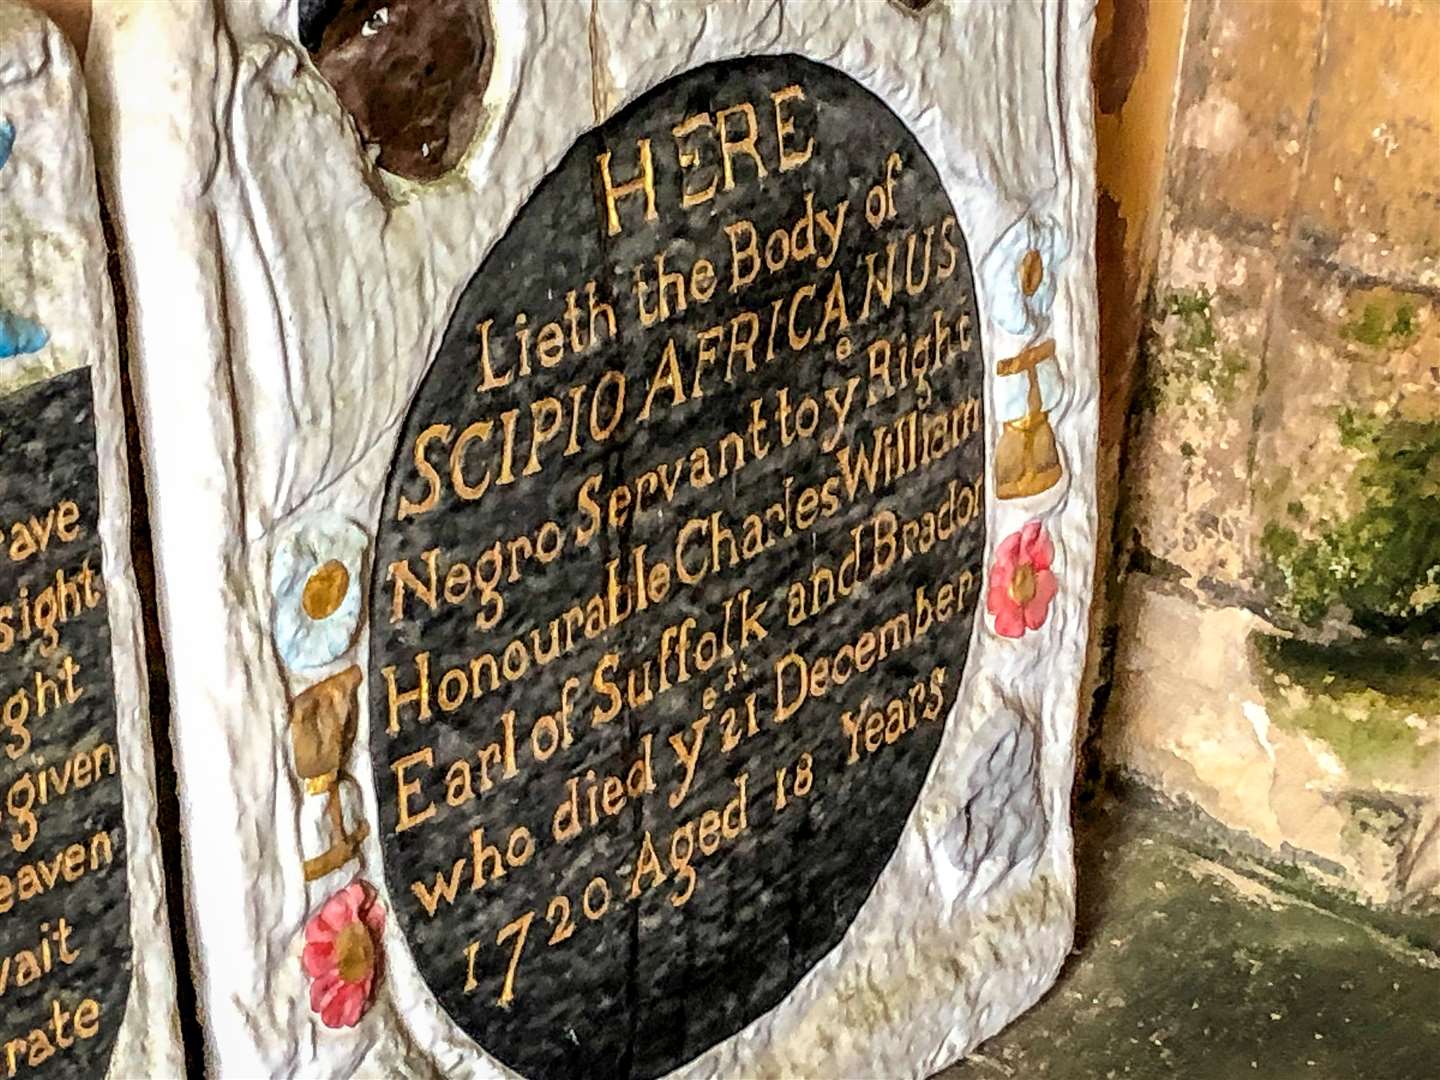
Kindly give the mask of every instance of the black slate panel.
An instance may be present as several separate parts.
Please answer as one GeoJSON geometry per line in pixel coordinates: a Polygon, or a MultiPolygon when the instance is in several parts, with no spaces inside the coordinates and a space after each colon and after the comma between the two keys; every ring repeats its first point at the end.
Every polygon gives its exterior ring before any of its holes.
{"type": "MultiPolygon", "coordinates": [[[[934,166],[886,105],[846,75],[791,55],[714,63],[669,80],[578,141],[536,191],[465,289],[406,419],[379,520],[371,609],[370,730],[386,875],[397,918],[420,970],[445,1010],[485,1049],[527,1077],[656,1076],[677,1067],[772,1009],[841,938],[891,857],[937,750],[965,663],[984,551],[983,504],[945,540],[857,586],[845,600],[790,626],[786,588],[821,567],[840,568],[859,542],[858,564],[875,569],[874,516],[888,510],[906,521],[977,497],[983,467],[982,362],[968,253],[934,166]],[[799,493],[840,476],[839,450],[868,450],[907,417],[958,417],[953,447],[851,499],[844,487],[815,523],[799,527],[799,493]],[[912,641],[776,723],[777,663],[788,653],[829,657],[908,612],[912,641]],[[834,265],[795,261],[734,291],[727,225],[752,220],[762,246],[783,226],[786,247],[805,248],[806,192],[819,212],[849,201],[834,265]],[[612,559],[625,576],[642,544],[646,566],[671,564],[665,598],[565,647],[565,611],[601,591],[612,559]],[[750,101],[764,177],[745,150],[733,150],[729,191],[703,123],[690,138],[702,161],[682,180],[672,129],[688,118],[750,101]],[[709,257],[719,278],[713,295],[645,329],[636,312],[635,269],[653,279],[657,252],[671,272],[709,257]],[[676,551],[684,523],[717,514],[740,541],[746,514],[760,515],[764,552],[689,585],[678,582],[677,561],[696,574],[711,543],[676,551]],[[870,401],[869,344],[887,337],[894,356],[933,331],[942,311],[948,363],[891,395],[870,401]],[[649,738],[655,787],[564,842],[554,836],[554,813],[575,780],[579,806],[602,805],[606,775],[626,775],[649,738]],[[918,683],[917,723],[853,761],[841,715],[909,698],[918,683]],[[585,485],[595,499],[668,462],[674,494],[655,485],[641,511],[590,535],[585,485]],[[856,377],[855,403],[834,445],[821,445],[828,428],[783,446],[805,396],[843,395],[856,377]],[[608,229],[597,155],[611,150],[611,184],[636,177],[646,136],[655,173],[655,219],[646,221],[643,192],[618,200],[619,234],[608,229]],[[606,653],[669,688],[596,726],[611,702],[606,653]],[[701,488],[692,449],[717,450],[733,431],[746,432],[745,465],[701,488]],[[869,252],[884,266],[890,242],[897,242],[895,301],[861,316],[869,252]],[[680,770],[670,742],[708,714],[693,788],[671,808],[680,770]],[[497,542],[507,559],[494,626],[468,584],[497,542]],[[750,309],[762,320],[754,371],[739,357],[723,380],[733,318],[750,309]],[[837,354],[838,319],[815,341],[835,272],[843,274],[851,355],[837,354]],[[571,744],[540,761],[530,736],[569,701],[571,744]],[[755,693],[757,729],[725,753],[722,712],[755,693]],[[475,878],[472,836],[501,848],[519,827],[507,873],[475,878]],[[668,340],[675,341],[685,400],[668,388],[643,412],[668,340]],[[951,619],[925,622],[917,588],[933,606],[943,583],[965,581],[967,590],[951,619]],[[698,676],[703,632],[724,629],[728,600],[732,654],[698,676]],[[589,411],[598,386],[626,377],[622,417],[605,439],[609,408],[589,411]],[[796,84],[805,97],[781,95],[792,164],[814,138],[810,159],[782,170],[773,94],[796,84]],[[614,308],[618,333],[590,338],[588,281],[614,308]],[[685,823],[697,842],[706,809],[723,811],[708,821],[709,854],[695,853],[693,893],[684,884],[685,823]],[[777,807],[777,769],[793,789],[797,760],[810,753],[814,788],[777,807]],[[766,635],[739,646],[738,593],[746,588],[766,635]],[[719,356],[691,391],[701,333],[720,325],[719,356]],[[560,319],[566,342],[547,366],[536,349],[546,322],[560,319]],[[510,541],[521,536],[550,553],[540,526],[553,520],[557,556],[543,563],[510,541]],[[525,476],[534,418],[556,431],[525,476]],[[494,386],[481,391],[481,324],[488,320],[494,386]],[[480,791],[478,754],[499,738],[488,790],[480,791]],[[521,372],[514,317],[526,313],[530,370],[521,372]],[[502,663],[509,648],[513,678],[491,685],[485,654],[502,663]],[[507,770],[501,732],[513,709],[515,770],[507,770]],[[391,709],[391,683],[397,696],[425,685],[425,716],[417,698],[391,709]],[[903,287],[909,233],[914,231],[913,295],[903,287]],[[583,313],[573,334],[564,312],[572,288],[583,313]],[[775,356],[766,362],[775,302],[782,304],[775,356]],[[682,191],[702,192],[715,179],[714,197],[682,208],[682,191]],[[888,170],[895,215],[882,217],[889,155],[902,165],[888,170]],[[399,565],[421,586],[401,585],[401,617],[394,618],[399,565]],[[796,335],[810,344],[789,348],[789,304],[797,303],[796,335]],[[556,618],[561,655],[542,664],[556,618]],[[434,898],[438,881],[455,887],[454,899],[434,898]],[[660,867],[644,869],[648,835],[660,867]],[[508,475],[501,459],[508,441],[516,454],[508,475]],[[758,400],[764,431],[748,431],[758,400]],[[746,780],[743,830],[736,782],[746,780]]],[[[730,113],[729,137],[743,137],[746,116],[730,113]]]]}
{"type": "Polygon", "coordinates": [[[106,587],[102,579],[95,421],[89,368],[57,376],[0,400],[0,779],[5,801],[0,806],[0,1076],[87,1077],[104,1075],[124,1012],[130,983],[131,952],[124,824],[106,587]]]}

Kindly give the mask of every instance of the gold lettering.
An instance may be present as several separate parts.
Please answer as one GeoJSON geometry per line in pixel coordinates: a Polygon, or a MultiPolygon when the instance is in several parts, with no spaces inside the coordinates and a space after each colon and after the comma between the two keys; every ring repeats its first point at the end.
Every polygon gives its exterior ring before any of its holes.
{"type": "Polygon", "coordinates": [[[608,235],[617,235],[622,231],[617,206],[620,199],[643,192],[646,203],[644,218],[647,222],[657,220],[654,180],[650,138],[637,139],[639,170],[638,176],[617,186],[613,181],[610,168],[611,153],[608,149],[597,156],[597,162],[600,172],[606,211],[608,235]]]}

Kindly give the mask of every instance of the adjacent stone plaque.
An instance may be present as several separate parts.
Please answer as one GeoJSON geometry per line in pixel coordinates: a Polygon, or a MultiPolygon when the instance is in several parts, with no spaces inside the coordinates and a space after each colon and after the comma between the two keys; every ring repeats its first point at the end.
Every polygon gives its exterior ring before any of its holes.
{"type": "Polygon", "coordinates": [[[967,247],[932,163],[893,112],[849,77],[794,56],[713,63],[663,84],[574,145],[467,285],[405,422],[379,525],[372,594],[371,735],[388,889],[420,970],[447,1011],[485,1049],[525,1076],[661,1075],[770,1010],[841,938],[887,863],[928,772],[964,670],[984,551],[981,360],[967,247]]]}
{"type": "Polygon", "coordinates": [[[102,576],[95,428],[90,369],[82,367],[0,399],[0,748],[0,787],[0,1013],[0,1075],[96,1077],[105,1073],[130,986],[131,952],[123,812],[106,585],[102,576]]]}

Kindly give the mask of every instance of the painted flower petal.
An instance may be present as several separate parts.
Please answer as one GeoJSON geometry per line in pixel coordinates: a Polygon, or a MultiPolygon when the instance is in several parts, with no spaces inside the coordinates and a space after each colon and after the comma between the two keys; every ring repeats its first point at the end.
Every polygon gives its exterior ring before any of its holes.
{"type": "Polygon", "coordinates": [[[1021,560],[1015,559],[997,559],[992,566],[989,582],[990,589],[1006,592],[1011,584],[1016,570],[1021,560]]]}
{"type": "Polygon", "coordinates": [[[332,1000],[322,1016],[322,1020],[332,1028],[355,1026],[363,1012],[365,1004],[365,995],[359,986],[347,984],[332,1000]]]}
{"type": "Polygon", "coordinates": [[[1024,634],[1026,626],[1024,617],[1019,605],[1012,603],[1002,610],[995,612],[995,630],[998,635],[1009,638],[1019,638],[1024,634]]]}
{"type": "Polygon", "coordinates": [[[0,120],[0,168],[4,167],[11,154],[15,138],[15,129],[13,123],[8,120],[0,120]]]}
{"type": "Polygon", "coordinates": [[[302,953],[302,966],[305,971],[312,979],[320,977],[335,967],[334,946],[327,942],[315,942],[306,945],[302,953]]]}
{"type": "Polygon", "coordinates": [[[339,1028],[343,1026],[353,1026],[344,1023],[348,1004],[352,997],[352,988],[345,986],[326,1002],[320,1011],[322,1021],[328,1028],[339,1028]]]}
{"type": "Polygon", "coordinates": [[[1053,560],[1054,552],[1053,544],[1040,521],[1035,519],[1025,525],[1022,531],[1020,545],[1020,561],[1028,562],[1038,571],[1049,569],[1053,560]]]}
{"type": "Polygon", "coordinates": [[[365,885],[357,880],[352,882],[341,890],[339,894],[344,897],[353,918],[358,918],[361,910],[365,905],[368,899],[365,885]]]}
{"type": "Polygon", "coordinates": [[[1058,592],[1058,583],[1053,573],[1048,570],[1040,570],[1036,572],[1035,595],[1024,607],[1024,621],[1028,629],[1038,629],[1046,620],[1050,604],[1058,592]]]}
{"type": "Polygon", "coordinates": [[[307,944],[318,944],[333,945],[338,931],[317,915],[308,922],[305,929],[305,940],[307,944]]]}
{"type": "Polygon", "coordinates": [[[1033,562],[1033,549],[1037,539],[1041,535],[1042,523],[1038,518],[1026,522],[1022,527],[1019,533],[1019,561],[1028,562],[1033,562]]]}
{"type": "Polygon", "coordinates": [[[992,580],[1001,574],[1005,574],[1007,583],[1010,574],[1012,574],[1015,566],[1022,556],[1021,534],[1017,532],[1012,534],[1004,539],[997,548],[994,562],[992,566],[992,580]]]}
{"type": "Polygon", "coordinates": [[[357,877],[325,900],[319,911],[308,923],[305,930],[306,944],[301,957],[302,967],[311,979],[310,1006],[327,1027],[353,1027],[368,1008],[382,959],[379,943],[385,916],[384,906],[379,903],[374,887],[357,877]],[[352,951],[361,944],[353,939],[357,932],[369,937],[374,949],[363,969],[349,971],[355,981],[347,981],[341,965],[341,948],[352,951]]]}
{"type": "Polygon", "coordinates": [[[374,934],[378,938],[383,931],[386,913],[383,905],[376,900],[372,900],[362,914],[362,918],[366,925],[374,934]]]}
{"type": "Polygon", "coordinates": [[[48,342],[49,338],[47,331],[36,322],[27,318],[0,310],[0,359],[36,352],[48,342]]]}
{"type": "Polygon", "coordinates": [[[1018,638],[1028,629],[1037,629],[1046,621],[1050,605],[1058,591],[1058,581],[1051,569],[1054,553],[1054,545],[1040,518],[1029,521],[1001,542],[991,570],[986,599],[987,609],[995,618],[995,633],[1005,637],[1018,638]],[[1027,580],[1022,583],[1023,603],[1016,600],[1011,591],[1017,574],[1024,570],[1027,580]]]}
{"type": "Polygon", "coordinates": [[[312,982],[310,990],[310,1003],[313,1011],[322,1012],[343,986],[337,972],[330,970],[316,976],[312,982]]]}
{"type": "Polygon", "coordinates": [[[329,897],[315,921],[321,921],[335,936],[356,917],[346,890],[342,890],[329,897]]]}

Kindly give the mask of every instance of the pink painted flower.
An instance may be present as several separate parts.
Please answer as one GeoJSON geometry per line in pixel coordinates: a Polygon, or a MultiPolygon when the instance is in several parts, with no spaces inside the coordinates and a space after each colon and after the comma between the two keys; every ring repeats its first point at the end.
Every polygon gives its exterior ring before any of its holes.
{"type": "Polygon", "coordinates": [[[380,965],[379,942],[384,923],[385,911],[371,885],[357,878],[326,901],[319,912],[306,926],[302,964],[311,981],[310,1004],[325,1025],[332,1028],[354,1027],[368,1007],[380,965]]]}
{"type": "Polygon", "coordinates": [[[1020,638],[1026,631],[1039,628],[1046,620],[1051,602],[1057,593],[1057,581],[1050,568],[1054,554],[1053,544],[1038,519],[1031,521],[1000,543],[991,572],[987,598],[987,609],[995,617],[995,631],[1003,637],[1020,638]]]}

